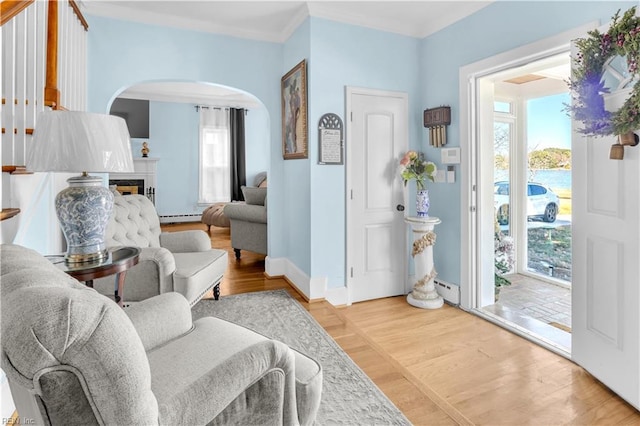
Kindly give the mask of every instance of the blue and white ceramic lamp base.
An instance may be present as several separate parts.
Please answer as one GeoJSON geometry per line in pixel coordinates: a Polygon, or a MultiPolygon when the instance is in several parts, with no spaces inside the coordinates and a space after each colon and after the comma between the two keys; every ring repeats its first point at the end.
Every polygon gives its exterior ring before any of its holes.
{"type": "Polygon", "coordinates": [[[66,263],[80,263],[101,261],[108,256],[105,241],[105,232],[113,206],[114,197],[112,192],[102,185],[102,178],[93,176],[84,175],[68,179],[69,186],[61,191],[56,197],[55,203],[57,215],[67,243],[67,251],[65,257],[66,263]]]}
{"type": "Polygon", "coordinates": [[[407,217],[404,221],[411,226],[412,233],[414,238],[412,250],[415,270],[413,289],[407,296],[407,302],[412,306],[424,309],[437,309],[443,306],[444,300],[436,291],[434,279],[437,275],[434,267],[433,256],[433,249],[436,239],[436,235],[434,231],[435,225],[441,223],[440,219],[436,217],[407,217]]]}

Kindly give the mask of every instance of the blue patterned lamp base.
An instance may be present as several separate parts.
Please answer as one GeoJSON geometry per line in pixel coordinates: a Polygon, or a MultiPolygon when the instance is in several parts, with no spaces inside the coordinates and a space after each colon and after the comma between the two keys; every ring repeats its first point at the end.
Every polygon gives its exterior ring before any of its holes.
{"type": "Polygon", "coordinates": [[[102,177],[89,176],[85,174],[68,179],[69,186],[56,195],[55,203],[57,215],[67,243],[67,251],[65,257],[67,263],[75,263],[99,261],[107,257],[105,241],[105,232],[113,206],[114,197],[112,192],[102,185],[102,177]]]}

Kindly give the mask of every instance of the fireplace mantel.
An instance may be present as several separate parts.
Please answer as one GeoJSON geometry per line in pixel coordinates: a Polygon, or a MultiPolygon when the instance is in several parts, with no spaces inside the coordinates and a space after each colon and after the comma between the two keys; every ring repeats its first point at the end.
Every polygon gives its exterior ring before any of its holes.
{"type": "Polygon", "coordinates": [[[109,179],[140,179],[144,180],[144,194],[154,201],[155,201],[156,185],[157,163],[160,158],[144,158],[138,157],[133,159],[134,165],[134,172],[130,173],[110,173],[109,179]]]}

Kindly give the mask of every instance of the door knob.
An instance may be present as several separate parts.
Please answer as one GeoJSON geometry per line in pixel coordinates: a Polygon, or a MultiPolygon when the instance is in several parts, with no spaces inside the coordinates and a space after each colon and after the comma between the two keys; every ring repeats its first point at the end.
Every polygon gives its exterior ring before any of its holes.
{"type": "Polygon", "coordinates": [[[401,212],[405,210],[405,207],[403,205],[399,204],[396,207],[397,211],[401,211],[401,212]]]}

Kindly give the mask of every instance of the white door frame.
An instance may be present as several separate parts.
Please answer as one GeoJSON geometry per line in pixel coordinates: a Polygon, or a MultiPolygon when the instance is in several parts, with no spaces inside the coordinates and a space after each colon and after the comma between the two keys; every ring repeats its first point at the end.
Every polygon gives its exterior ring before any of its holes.
{"type": "MultiPolygon", "coordinates": [[[[480,309],[482,296],[478,291],[482,276],[493,275],[493,265],[486,265],[483,271],[479,256],[478,243],[487,239],[489,234],[493,235],[493,218],[482,217],[478,210],[479,200],[491,194],[482,194],[482,189],[478,185],[480,181],[479,171],[481,151],[478,149],[480,125],[478,115],[479,111],[478,104],[481,100],[477,93],[483,88],[478,86],[478,80],[483,77],[525,65],[555,55],[570,51],[570,41],[581,36],[599,24],[590,23],[571,30],[497,55],[460,68],[459,75],[460,110],[461,172],[461,308],[481,315],[480,309]],[[492,229],[487,229],[490,224],[492,229]]],[[[568,355],[552,345],[544,346],[566,357],[568,355]]],[[[515,329],[513,331],[527,338],[532,338],[526,331],[515,329]]],[[[493,246],[493,237],[489,241],[493,246]]]]}
{"type": "MultiPolygon", "coordinates": [[[[388,97],[399,97],[403,98],[408,102],[408,96],[407,92],[390,91],[349,86],[345,86],[345,121],[346,125],[345,172],[345,200],[346,210],[345,215],[346,237],[345,246],[346,260],[345,271],[347,295],[347,305],[352,305],[351,287],[353,282],[350,267],[353,263],[353,259],[354,254],[351,246],[353,239],[353,228],[352,223],[359,219],[352,217],[352,209],[350,200],[351,196],[352,180],[352,168],[350,160],[351,156],[352,128],[351,123],[352,99],[353,95],[364,95],[388,97]]],[[[407,253],[403,251],[402,258],[403,265],[407,265],[407,253]]],[[[405,282],[403,283],[405,290],[407,287],[407,273],[403,274],[405,282]]],[[[404,199],[406,200],[406,188],[404,199]]]]}

